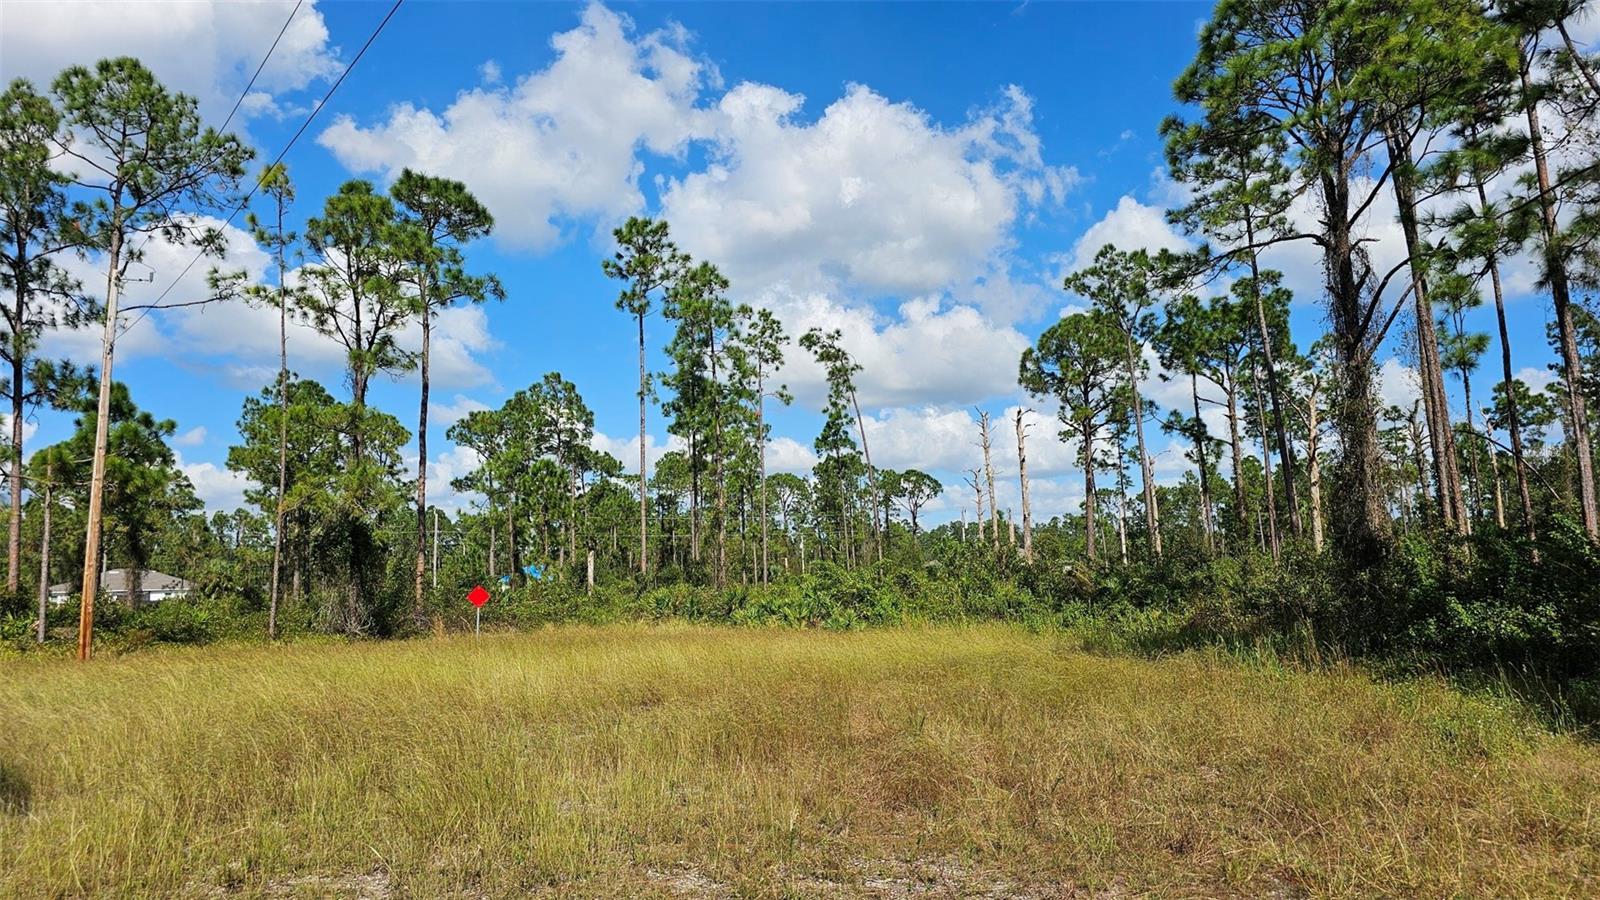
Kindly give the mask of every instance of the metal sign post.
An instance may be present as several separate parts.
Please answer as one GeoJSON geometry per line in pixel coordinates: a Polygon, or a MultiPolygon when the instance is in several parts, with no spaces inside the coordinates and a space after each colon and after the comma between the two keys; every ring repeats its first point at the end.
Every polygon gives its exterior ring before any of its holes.
{"type": "Polygon", "coordinates": [[[481,636],[481,609],[490,596],[489,592],[481,585],[477,585],[467,594],[467,599],[475,608],[475,639],[481,636]]]}

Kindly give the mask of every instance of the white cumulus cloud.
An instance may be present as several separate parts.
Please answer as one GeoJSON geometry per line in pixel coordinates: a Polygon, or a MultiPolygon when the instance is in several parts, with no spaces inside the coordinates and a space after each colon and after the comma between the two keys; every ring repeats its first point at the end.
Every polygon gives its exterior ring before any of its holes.
{"type": "Polygon", "coordinates": [[[406,166],[465,181],[495,214],[499,239],[543,249],[559,241],[564,223],[580,218],[615,219],[639,210],[644,204],[638,182],[642,169],[635,152],[642,146],[657,154],[677,154],[696,130],[694,101],[708,74],[704,65],[686,52],[684,34],[674,28],[635,36],[630,19],[593,3],[584,9],[579,27],[552,37],[556,58],[549,66],[504,86],[486,76],[485,85],[462,92],[442,113],[405,103],[393,107],[385,121],[365,126],[347,116],[339,118],[317,138],[350,170],[393,177],[406,166]]]}
{"type": "Polygon", "coordinates": [[[707,170],[667,181],[662,210],[686,250],[722,264],[735,283],[786,284],[801,290],[836,284],[854,289],[908,293],[939,290],[975,279],[1006,243],[1020,206],[1059,200],[1077,179],[1075,171],[1044,165],[1033,128],[1031,101],[1019,88],[1008,88],[998,105],[953,128],[940,125],[910,103],[893,102],[863,85],[852,85],[812,123],[799,117],[805,98],[769,85],[742,83],[723,95],[710,119],[716,155],[707,170]]]}
{"type": "Polygon", "coordinates": [[[289,25],[256,82],[252,96],[240,108],[246,116],[274,108],[273,94],[303,89],[316,80],[335,76],[341,67],[321,12],[314,2],[307,2],[289,19],[294,3],[289,0],[254,2],[149,2],[106,0],[99,2],[19,2],[6,4],[0,34],[0,73],[6,80],[21,76],[46,86],[64,67],[122,55],[138,57],[170,88],[196,96],[207,119],[220,122],[236,100],[286,20],[289,25]]]}

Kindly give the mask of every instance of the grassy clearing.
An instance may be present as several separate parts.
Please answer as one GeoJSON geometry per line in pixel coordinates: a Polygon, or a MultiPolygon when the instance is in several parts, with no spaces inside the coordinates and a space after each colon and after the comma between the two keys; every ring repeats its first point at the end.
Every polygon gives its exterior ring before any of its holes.
{"type": "Polygon", "coordinates": [[[1381,685],[1355,671],[1309,674],[1245,666],[1199,653],[1158,661],[1085,655],[1067,638],[998,627],[834,633],[638,626],[388,643],[151,651],[79,666],[60,660],[0,661],[0,895],[511,896],[742,896],[1405,895],[1594,895],[1600,888],[1600,748],[1541,732],[1514,710],[1428,682],[1381,685]]]}

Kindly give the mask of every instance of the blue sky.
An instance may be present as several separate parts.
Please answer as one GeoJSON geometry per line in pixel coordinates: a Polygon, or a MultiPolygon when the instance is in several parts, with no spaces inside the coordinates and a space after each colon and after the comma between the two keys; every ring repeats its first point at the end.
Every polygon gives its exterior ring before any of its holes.
{"type": "MultiPolygon", "coordinates": [[[[430,494],[444,506],[465,504],[446,484],[473,462],[443,439],[449,421],[556,370],[575,382],[596,413],[601,445],[636,466],[635,334],[599,268],[611,228],[629,214],[666,215],[684,248],[725,268],[737,299],[775,309],[796,334],[813,324],[842,328],[860,362],[875,463],[932,470],[950,487],[935,521],[968,503],[958,472],[978,460],[974,406],[1001,417],[1027,401],[1014,385],[1019,350],[1076,300],[1060,290],[1061,276],[1109,240],[1124,246],[1181,246],[1160,215],[1182,192],[1166,178],[1156,126],[1175,109],[1169,86],[1189,60],[1207,5],[1183,3],[879,4],[612,4],[430,3],[407,1],[287,159],[300,196],[292,218],[303,219],[349,176],[387,183],[404,165],[464,180],[497,216],[497,235],[470,248],[471,267],[502,277],[506,302],[448,313],[439,323],[430,448],[430,494]]],[[[99,5],[34,3],[8,6],[0,73],[46,82],[64,65],[125,53],[141,56],[170,86],[196,95],[213,123],[227,113],[294,4],[123,3],[99,5]]],[[[242,399],[270,381],[277,353],[274,314],[234,307],[149,315],[121,340],[117,373],[144,407],[178,422],[181,461],[211,507],[237,504],[242,483],[222,468],[242,399]]],[[[386,12],[388,3],[305,3],[235,122],[266,158],[275,155],[386,12]]],[[[1029,440],[1038,516],[1076,509],[1082,482],[1044,409],[1029,440]]],[[[790,348],[795,407],[775,414],[774,464],[802,468],[818,425],[818,372],[790,348]]],[[[1532,290],[1532,268],[1518,262],[1509,276],[1516,364],[1538,377],[1550,356],[1542,338],[1549,302],[1532,290]]],[[[1298,291],[1292,326],[1302,347],[1323,330],[1316,255],[1308,245],[1268,258],[1298,291]]],[[[337,353],[306,330],[291,332],[292,367],[344,394],[337,353]]],[[[176,248],[151,246],[145,283],[129,286],[134,300],[166,287],[189,258],[176,248]]],[[[373,401],[415,428],[416,380],[404,376],[376,386],[373,401]]],[[[1003,506],[1015,506],[1014,438],[1005,420],[996,436],[1003,506]]],[[[1400,341],[1392,338],[1384,368],[1386,397],[1411,395],[1400,341]]],[[[1398,231],[1380,203],[1369,226],[1380,262],[1397,251],[1398,231]]],[[[92,361],[99,337],[88,332],[54,337],[46,349],[92,361]]],[[[239,232],[229,263],[271,280],[261,253],[239,232]]],[[[1158,471],[1169,481],[1183,470],[1181,452],[1156,436],[1158,471]]],[[[70,423],[47,412],[38,418],[34,446],[59,438],[70,423]]],[[[668,326],[655,316],[648,325],[655,368],[668,326]]],[[[1152,377],[1149,388],[1162,403],[1186,399],[1152,377]]],[[[176,302],[204,288],[193,275],[168,296],[176,302]]],[[[666,441],[665,422],[652,412],[652,444],[666,441]]],[[[1491,373],[1474,389],[1486,398],[1491,373]]],[[[1491,330],[1487,310],[1473,324],[1491,330]]]]}

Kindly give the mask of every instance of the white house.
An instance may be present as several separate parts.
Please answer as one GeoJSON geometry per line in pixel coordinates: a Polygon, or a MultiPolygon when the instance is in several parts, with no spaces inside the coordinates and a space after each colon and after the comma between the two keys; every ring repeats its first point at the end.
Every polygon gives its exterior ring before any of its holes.
{"type": "MultiPolygon", "coordinates": [[[[156,603],[169,598],[180,598],[185,596],[193,589],[191,583],[183,579],[153,570],[143,570],[140,582],[140,593],[133,605],[156,603]]],[[[126,602],[133,569],[110,569],[102,573],[100,583],[102,592],[117,602],[126,602]]],[[[49,601],[54,604],[62,604],[81,593],[82,585],[76,581],[51,585],[49,592],[49,601]]]]}

